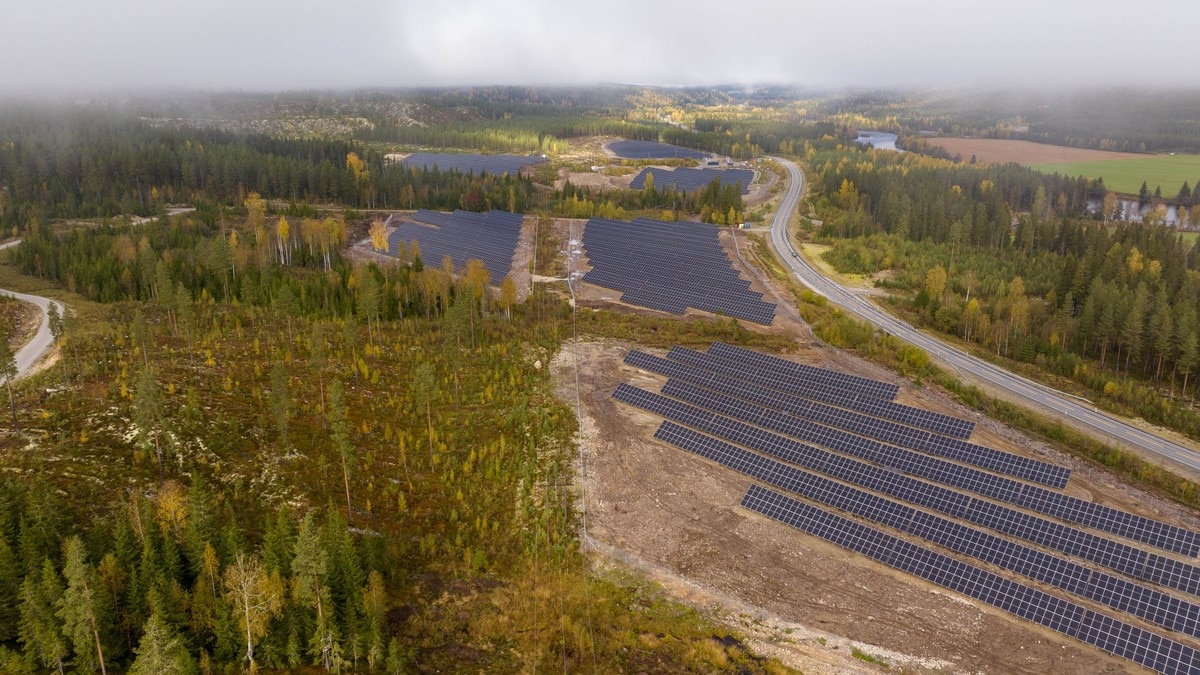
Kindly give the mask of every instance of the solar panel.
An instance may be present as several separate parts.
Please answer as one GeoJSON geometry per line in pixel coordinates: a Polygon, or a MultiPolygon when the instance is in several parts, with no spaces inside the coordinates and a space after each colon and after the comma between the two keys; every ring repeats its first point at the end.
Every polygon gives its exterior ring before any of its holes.
{"type": "Polygon", "coordinates": [[[678,223],[640,219],[631,222],[594,218],[588,221],[583,233],[583,244],[591,270],[583,276],[582,281],[622,292],[621,301],[680,315],[691,308],[763,324],[772,324],[776,306],[762,300],[762,294],[749,291],[749,281],[741,278],[721,245],[717,228],[697,223],[678,223]]]}
{"type": "Polygon", "coordinates": [[[1070,471],[1062,467],[931,433],[910,427],[767,389],[710,371],[690,367],[633,349],[624,360],[628,364],[671,377],[663,393],[683,398],[699,405],[706,405],[705,400],[687,399],[688,393],[695,397],[706,397],[703,393],[689,387],[687,383],[700,386],[719,394],[736,397],[750,403],[767,407],[804,419],[824,427],[832,427],[846,432],[831,432],[844,443],[858,443],[855,435],[868,437],[994,471],[1059,488],[1066,486],[1070,471]]]}
{"type": "Polygon", "coordinates": [[[652,176],[655,189],[661,191],[670,188],[686,193],[704,189],[714,180],[719,180],[723,186],[738,185],[743,195],[747,194],[753,179],[753,171],[745,169],[723,169],[678,167],[673,169],[664,169],[656,167],[646,167],[631,182],[630,188],[637,190],[644,189],[647,177],[652,176]]]}
{"type": "Polygon", "coordinates": [[[444,256],[450,256],[457,271],[461,272],[469,259],[481,260],[489,272],[491,285],[498,286],[511,269],[523,219],[523,215],[497,211],[478,213],[463,211],[449,213],[421,210],[411,216],[412,222],[399,223],[388,237],[389,245],[385,255],[397,258],[402,247],[408,247],[414,239],[419,245],[423,263],[432,267],[440,267],[444,256]]]}
{"type": "Polygon", "coordinates": [[[874,396],[884,400],[892,400],[899,394],[900,385],[847,374],[806,364],[798,363],[774,356],[717,341],[712,344],[705,354],[720,359],[726,359],[746,363],[768,369],[775,369],[805,375],[812,381],[859,394],[874,396]]]}
{"type": "Polygon", "coordinates": [[[922,538],[956,552],[967,555],[1136,616],[1166,628],[1196,637],[1200,636],[1200,606],[1055,556],[899,503],[871,493],[779,462],[670,422],[663,422],[654,437],[725,466],[747,473],[755,478],[832,507],[922,538]]]}
{"type": "Polygon", "coordinates": [[[671,349],[668,355],[670,360],[717,372],[800,397],[816,400],[945,435],[966,439],[973,433],[974,423],[927,410],[848,392],[837,392],[813,383],[806,375],[786,372],[780,369],[731,362],[710,356],[704,353],[676,346],[671,349]]]}
{"type": "Polygon", "coordinates": [[[1162,673],[1173,675],[1191,674],[1200,671],[1200,655],[1193,648],[985,570],[756,485],[752,485],[742,500],[743,507],[873,559],[986,603],[1162,673]]]}
{"type": "MultiPolygon", "coordinates": [[[[839,447],[838,451],[912,475],[980,494],[995,500],[1010,503],[1063,520],[1087,526],[1175,552],[1196,555],[1196,533],[1174,526],[1003,477],[899,448],[885,446],[869,439],[860,439],[860,443],[839,447]]],[[[714,411],[646,391],[623,383],[614,391],[613,398],[739,444],[772,454],[785,450],[801,455],[815,448],[766,430],[771,429],[799,438],[817,438],[814,442],[823,445],[827,437],[814,437],[805,427],[806,422],[760,411],[744,418],[746,422],[737,421],[739,416],[722,410],[714,411]]],[[[812,468],[824,471],[819,465],[812,468]]]]}
{"type": "Polygon", "coordinates": [[[620,140],[608,144],[607,148],[618,157],[626,159],[651,159],[682,158],[703,159],[708,157],[708,153],[659,142],[631,140],[620,140]]]}
{"type": "Polygon", "coordinates": [[[455,171],[465,174],[470,173],[478,174],[487,173],[495,175],[518,174],[522,168],[547,161],[544,157],[537,155],[526,156],[510,155],[489,155],[465,153],[435,153],[415,152],[399,162],[410,167],[417,167],[428,170],[437,169],[444,172],[455,171]]]}

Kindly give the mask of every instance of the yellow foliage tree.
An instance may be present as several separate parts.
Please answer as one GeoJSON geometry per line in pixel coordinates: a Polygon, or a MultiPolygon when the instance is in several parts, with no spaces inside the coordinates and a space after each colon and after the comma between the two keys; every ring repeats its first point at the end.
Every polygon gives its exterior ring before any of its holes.
{"type": "Polygon", "coordinates": [[[372,222],[369,230],[369,234],[373,249],[376,251],[389,251],[388,232],[382,220],[377,219],[372,222]]]}

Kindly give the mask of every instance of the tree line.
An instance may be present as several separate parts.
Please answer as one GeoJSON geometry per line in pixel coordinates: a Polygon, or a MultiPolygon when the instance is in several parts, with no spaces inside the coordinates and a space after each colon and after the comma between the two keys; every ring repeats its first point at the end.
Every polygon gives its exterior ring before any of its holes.
{"type": "Polygon", "coordinates": [[[835,245],[825,257],[841,271],[873,275],[888,270],[876,283],[905,292],[901,309],[918,322],[988,348],[997,355],[1031,363],[1075,379],[1118,406],[1200,437],[1200,418],[1188,403],[1198,395],[1200,364],[1200,243],[1189,243],[1171,229],[1151,223],[1110,223],[1080,215],[1082,203],[1094,187],[1085,182],[1043,175],[1014,166],[980,166],[845,147],[810,152],[819,193],[812,201],[823,223],[817,234],[835,245]]]}

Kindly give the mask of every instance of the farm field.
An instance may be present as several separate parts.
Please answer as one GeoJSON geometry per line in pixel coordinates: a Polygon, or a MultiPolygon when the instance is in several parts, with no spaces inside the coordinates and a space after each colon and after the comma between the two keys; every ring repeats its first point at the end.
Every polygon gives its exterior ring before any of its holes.
{"type": "Polygon", "coordinates": [[[926,139],[929,145],[945,149],[952,156],[960,154],[964,161],[974,155],[979,162],[1000,164],[1012,162],[1024,165],[1070,162],[1087,162],[1136,159],[1147,157],[1139,154],[1069,147],[1019,140],[980,138],[953,138],[940,137],[926,139]]]}
{"type": "Polygon", "coordinates": [[[1113,161],[1082,161],[1029,164],[1032,168],[1048,173],[1059,173],[1071,175],[1083,175],[1094,178],[1103,177],[1108,188],[1125,193],[1138,193],[1143,180],[1151,191],[1160,186],[1164,197],[1174,197],[1185,180],[1192,186],[1200,177],[1200,155],[1160,155],[1113,161]]]}
{"type": "Polygon", "coordinates": [[[1144,180],[1151,191],[1159,186],[1164,196],[1174,196],[1184,181],[1194,184],[1200,177],[1200,155],[1150,155],[1078,148],[1037,143],[1019,140],[962,138],[930,138],[927,142],[965,160],[973,156],[981,163],[1019,163],[1044,172],[1086,176],[1090,178],[1103,178],[1107,187],[1122,193],[1137,193],[1144,180]]]}

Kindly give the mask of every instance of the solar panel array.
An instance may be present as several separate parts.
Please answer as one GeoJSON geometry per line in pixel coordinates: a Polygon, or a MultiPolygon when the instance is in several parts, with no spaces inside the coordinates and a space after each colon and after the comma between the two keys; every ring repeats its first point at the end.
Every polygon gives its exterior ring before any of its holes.
{"type": "Polygon", "coordinates": [[[782,358],[719,342],[713,342],[707,354],[716,358],[737,361],[767,369],[774,369],[806,376],[811,381],[862,394],[875,396],[884,400],[894,399],[899,393],[899,385],[790,361],[782,358]]]}
{"type": "MultiPolygon", "coordinates": [[[[714,344],[706,354],[673,347],[667,359],[633,350],[625,362],[670,377],[659,394],[621,383],[612,397],[664,417],[655,437],[779,488],[1095,602],[1173,631],[1200,638],[1200,602],[1180,598],[1142,583],[1147,582],[1200,596],[1200,567],[1030,513],[1035,512],[1192,557],[1200,550],[1200,533],[1082,500],[1026,481],[1062,488],[1070,477],[1067,469],[877,417],[896,392],[894,386],[794,363],[729,345],[714,344]],[[867,413],[820,401],[818,397],[850,393],[877,406],[867,413]],[[1089,567],[1090,562],[1128,577],[1089,567]]],[[[821,532],[800,528],[1162,672],[1200,672],[1200,657],[1188,646],[777,493],[754,485],[743,504],[796,526],[795,513],[808,513],[808,523],[826,524],[821,532]]]]}
{"type": "Polygon", "coordinates": [[[1200,654],[1193,648],[985,570],[753,484],[741,502],[744,507],[883,563],[994,606],[1162,673],[1176,675],[1200,672],[1200,654]]]}
{"type": "MultiPolygon", "coordinates": [[[[857,447],[862,441],[859,436],[873,438],[898,447],[911,448],[929,454],[1057,488],[1065,487],[1071,471],[1059,466],[963,441],[932,434],[866,415],[760,388],[720,374],[690,368],[642,352],[632,351],[625,359],[626,363],[671,377],[662,393],[708,407],[712,401],[732,410],[741,403],[724,403],[729,396],[760,406],[783,412],[812,423],[801,427],[808,432],[807,439],[837,449],[857,447]],[[699,392],[688,385],[697,385],[711,391],[711,395],[699,392]]],[[[884,443],[872,443],[869,447],[881,452],[885,448],[884,443]]]]}
{"type": "Polygon", "coordinates": [[[593,218],[585,225],[582,242],[592,269],[582,277],[582,281],[623,292],[621,301],[675,314],[683,314],[688,307],[767,325],[772,323],[776,306],[762,300],[762,294],[749,290],[750,282],[740,277],[719,241],[719,230],[712,226],[686,221],[676,223],[644,219],[627,221],[593,218]]]}
{"type": "Polygon", "coordinates": [[[780,488],[871,521],[908,533],[944,547],[1130,614],[1172,630],[1196,637],[1200,635],[1200,606],[1169,595],[1040,551],[861,490],[781,463],[669,422],[664,422],[654,437],[780,488]]]}
{"type": "Polygon", "coordinates": [[[655,189],[661,191],[673,187],[680,192],[688,193],[705,188],[715,179],[719,179],[723,185],[739,185],[742,193],[747,194],[753,179],[753,171],[748,169],[719,169],[678,167],[672,170],[655,167],[646,167],[631,182],[631,189],[644,189],[647,175],[652,175],[655,189]]]}
{"type": "Polygon", "coordinates": [[[950,416],[880,399],[872,395],[865,395],[849,387],[831,388],[797,373],[788,372],[784,369],[738,363],[700,352],[676,346],[667,354],[670,360],[735,377],[771,389],[814,400],[945,435],[964,439],[969,438],[974,428],[974,423],[950,416]]]}
{"type": "Polygon", "coordinates": [[[440,268],[444,256],[449,255],[458,271],[462,270],[469,259],[480,259],[489,272],[491,285],[498,286],[511,269],[523,219],[523,215],[499,211],[484,213],[457,211],[450,213],[421,210],[410,217],[415,223],[403,222],[389,235],[387,256],[398,257],[402,243],[409,246],[414,239],[418,242],[424,265],[440,268]]]}
{"type": "MultiPolygon", "coordinates": [[[[1068,495],[918,453],[884,445],[868,439],[836,446],[823,442],[834,435],[827,432],[813,432],[806,427],[803,420],[791,419],[774,414],[743,414],[726,408],[726,403],[711,399],[712,410],[703,404],[695,405],[621,383],[613,393],[614,398],[673,420],[757,450],[774,454],[774,448],[809,449],[813,448],[765,429],[771,429],[795,438],[800,438],[891,469],[937,482],[1068,521],[1115,534],[1174,552],[1194,556],[1197,550],[1196,532],[1076,498],[1068,495]]],[[[685,385],[671,391],[676,398],[692,395],[685,385]]]]}
{"type": "Polygon", "coordinates": [[[456,171],[465,174],[469,173],[480,174],[485,172],[493,175],[518,174],[522,168],[547,161],[544,157],[537,155],[525,156],[500,154],[496,155],[445,153],[434,153],[416,152],[401,161],[404,165],[431,170],[435,168],[443,172],[456,171]]]}
{"type": "MultiPolygon", "coordinates": [[[[899,425],[835,407],[758,389],[732,378],[687,367],[634,349],[625,357],[625,363],[671,377],[662,393],[699,405],[716,409],[711,403],[730,411],[741,406],[741,402],[733,402],[728,396],[784,412],[812,423],[803,427],[812,441],[834,448],[858,446],[862,440],[857,435],[889,439],[900,435],[891,431],[899,425]],[[706,393],[693,384],[711,391],[706,393]]],[[[895,444],[1005,474],[1060,488],[1066,486],[1069,471],[1052,464],[954,439],[946,439],[946,443],[937,444],[913,440],[895,444]]],[[[882,442],[866,446],[877,451],[885,450],[882,442]]]]}
{"type": "Polygon", "coordinates": [[[709,153],[669,144],[649,141],[631,140],[622,140],[610,143],[607,147],[618,157],[626,159],[686,158],[701,159],[708,157],[709,153]]]}
{"type": "MultiPolygon", "coordinates": [[[[968,495],[878,466],[821,450],[783,437],[765,434],[750,426],[737,423],[722,425],[718,419],[711,424],[699,422],[693,424],[696,428],[795,465],[968,522],[1097,564],[1139,579],[1200,596],[1200,568],[1126,544],[1098,536],[1085,531],[968,495]]],[[[660,428],[660,434],[698,433],[675,424],[668,419],[660,428]]],[[[654,400],[641,399],[653,406],[654,400]]]]}

